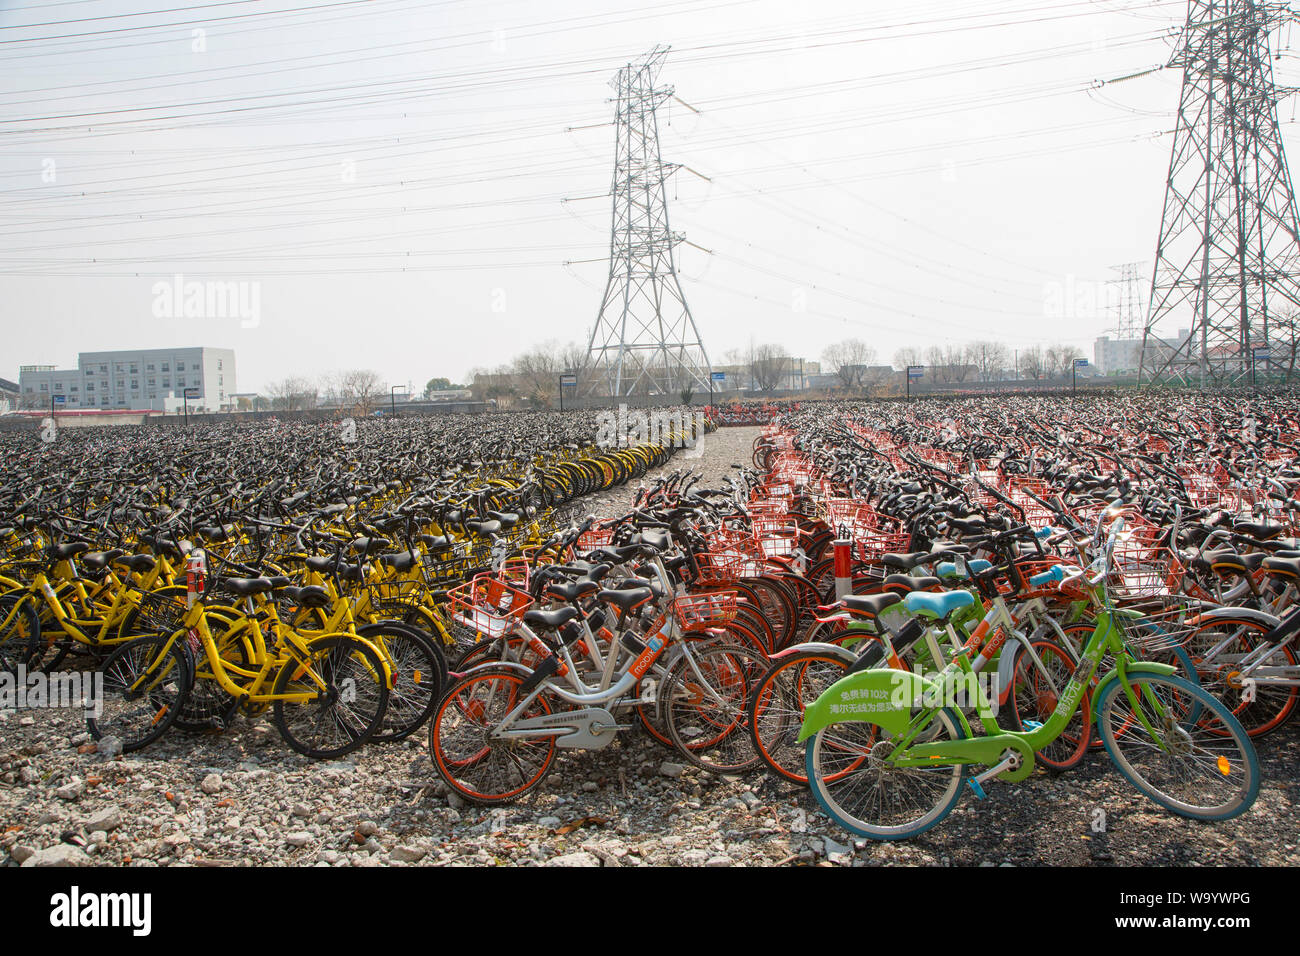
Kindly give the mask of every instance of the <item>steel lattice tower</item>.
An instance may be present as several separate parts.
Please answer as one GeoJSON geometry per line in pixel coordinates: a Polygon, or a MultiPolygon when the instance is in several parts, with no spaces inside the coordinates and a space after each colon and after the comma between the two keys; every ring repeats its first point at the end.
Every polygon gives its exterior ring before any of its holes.
{"type": "Polygon", "coordinates": [[[710,364],[679,281],[673,249],[684,238],[669,229],[665,182],[680,166],[663,162],[660,154],[656,108],[673,94],[673,88],[655,86],[668,47],[657,46],[640,60],[623,67],[611,82],[617,91],[616,158],[612,188],[613,206],[609,276],[597,321],[589,341],[585,387],[589,393],[616,396],[674,394],[688,387],[695,392],[709,388],[710,364]]]}
{"type": "Polygon", "coordinates": [[[1182,88],[1143,342],[1141,382],[1229,384],[1251,374],[1255,353],[1268,351],[1271,320],[1300,308],[1300,248],[1295,201],[1279,128],[1269,37],[1271,29],[1291,16],[1284,5],[1253,0],[1191,0],[1180,48],[1168,65],[1183,68],[1182,88]],[[1156,328],[1163,325],[1167,334],[1178,328],[1190,330],[1186,338],[1161,338],[1156,328]]]}
{"type": "Polygon", "coordinates": [[[1118,288],[1114,304],[1116,308],[1116,338],[1121,341],[1134,341],[1142,337],[1144,329],[1141,312],[1138,270],[1141,264],[1136,262],[1132,262],[1110,267],[1119,274],[1119,278],[1109,281],[1118,288]]]}

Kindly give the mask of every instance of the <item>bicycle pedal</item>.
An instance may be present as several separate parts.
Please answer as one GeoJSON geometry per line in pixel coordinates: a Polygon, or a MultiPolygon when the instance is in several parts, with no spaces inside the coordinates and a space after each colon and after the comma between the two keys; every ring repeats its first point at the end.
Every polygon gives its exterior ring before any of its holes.
{"type": "Polygon", "coordinates": [[[968,779],[969,786],[978,799],[982,800],[986,799],[986,793],[985,791],[976,778],[973,777],[968,779]]]}
{"type": "Polygon", "coordinates": [[[1030,719],[1023,719],[1022,722],[1025,732],[1034,732],[1042,728],[1042,722],[1030,719]]]}

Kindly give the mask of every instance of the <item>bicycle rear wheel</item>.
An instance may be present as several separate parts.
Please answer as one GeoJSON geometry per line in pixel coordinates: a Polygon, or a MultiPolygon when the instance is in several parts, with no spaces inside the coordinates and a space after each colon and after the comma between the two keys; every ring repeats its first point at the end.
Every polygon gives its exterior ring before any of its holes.
{"type": "MultiPolygon", "coordinates": [[[[429,722],[429,746],[434,765],[445,782],[465,799],[478,804],[498,804],[513,801],[541,783],[552,767],[557,751],[554,732],[526,739],[494,740],[488,736],[527,695],[522,690],[524,675],[515,669],[490,667],[465,677],[451,686],[429,722]]],[[[553,713],[544,693],[531,702],[520,718],[539,717],[553,713]]]]}
{"type": "Polygon", "coordinates": [[[1256,749],[1242,726],[1221,701],[1200,687],[1176,677],[1145,673],[1129,674],[1127,681],[1138,701],[1133,707],[1119,677],[1105,687],[1096,705],[1101,739],[1116,766],[1139,791],[1178,815],[1201,820],[1227,820],[1246,812],[1256,799],[1261,779],[1256,749]]]}
{"type": "Polygon", "coordinates": [[[160,635],[148,635],[126,642],[114,650],[100,667],[102,689],[95,717],[87,717],[87,729],[96,740],[111,736],[121,740],[123,753],[136,751],[157,740],[172,724],[185,705],[192,681],[192,674],[185,655],[177,644],[160,635]]]}
{"type": "MultiPolygon", "coordinates": [[[[1055,711],[1061,693],[1074,674],[1075,664],[1067,651],[1054,641],[1039,639],[1029,642],[1044,666],[1041,670],[1023,646],[1016,645],[1018,652],[1010,693],[1010,704],[1017,731],[1025,729],[1024,720],[1032,720],[1044,725],[1055,711]]],[[[1046,768],[1059,772],[1073,768],[1081,762],[1089,749],[1091,741],[1091,712],[1089,696],[1086,692],[1079,706],[1060,736],[1035,753],[1037,758],[1046,768]]]]}
{"type": "Polygon", "coordinates": [[[796,783],[807,784],[803,749],[795,745],[806,707],[817,700],[823,691],[845,674],[851,662],[823,651],[805,651],[793,653],[773,663],[756,685],[747,710],[747,723],[752,741],[761,759],[773,772],[796,783]]]}
{"type": "MultiPolygon", "coordinates": [[[[894,746],[873,723],[856,721],[831,724],[806,741],[805,768],[810,788],[824,810],[836,823],[852,833],[878,840],[897,840],[915,836],[940,823],[960,800],[964,769],[958,764],[900,768],[887,762],[894,746]]],[[[934,712],[931,722],[916,743],[963,739],[964,735],[958,717],[949,709],[934,712]]]]}
{"type": "Polygon", "coordinates": [[[403,739],[415,731],[429,718],[441,696],[442,684],[439,659],[441,652],[429,639],[419,632],[392,622],[383,622],[361,628],[359,634],[377,646],[387,657],[392,676],[388,705],[382,725],[372,737],[377,741],[390,742],[403,739]]]}

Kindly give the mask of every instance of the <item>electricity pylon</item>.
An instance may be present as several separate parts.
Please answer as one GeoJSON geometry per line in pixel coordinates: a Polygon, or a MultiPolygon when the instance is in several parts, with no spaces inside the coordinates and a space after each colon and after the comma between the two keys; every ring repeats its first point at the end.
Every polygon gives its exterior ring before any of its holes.
{"type": "Polygon", "coordinates": [[[1269,44],[1270,31],[1291,16],[1285,5],[1254,0],[1189,0],[1187,20],[1179,48],[1169,65],[1183,67],[1183,80],[1143,342],[1140,381],[1221,386],[1242,381],[1269,360],[1270,324],[1300,308],[1300,244],[1295,201],[1278,122],[1277,98],[1285,92],[1275,88],[1269,44]],[[1175,338],[1162,338],[1158,330],[1188,330],[1175,338]]]}
{"type": "Polygon", "coordinates": [[[609,275],[598,318],[590,336],[584,386],[589,393],[620,397],[634,395],[674,395],[686,389],[697,392],[708,388],[711,367],[680,283],[673,249],[684,237],[671,231],[668,219],[665,182],[680,166],[661,160],[655,109],[674,93],[671,87],[655,85],[668,48],[659,45],[638,61],[621,68],[611,83],[617,91],[616,145],[609,275]]]}

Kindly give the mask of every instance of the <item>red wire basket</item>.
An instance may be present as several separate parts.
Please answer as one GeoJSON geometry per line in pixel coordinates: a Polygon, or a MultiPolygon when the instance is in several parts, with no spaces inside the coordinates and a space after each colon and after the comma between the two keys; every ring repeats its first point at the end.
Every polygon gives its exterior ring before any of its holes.
{"type": "Polygon", "coordinates": [[[501,637],[508,633],[534,602],[528,593],[513,586],[506,581],[486,573],[478,575],[470,581],[447,592],[449,612],[455,620],[489,638],[501,637]]]}
{"type": "Polygon", "coordinates": [[[1178,557],[1164,545],[1155,543],[1161,529],[1143,525],[1123,530],[1113,552],[1113,566],[1112,591],[1117,597],[1130,599],[1154,597],[1179,593],[1185,573],[1185,568],[1178,557]]]}
{"type": "Polygon", "coordinates": [[[496,577],[515,586],[527,590],[531,575],[530,563],[527,557],[513,557],[505,560],[496,572],[496,577]]]}
{"type": "Polygon", "coordinates": [[[852,551],[856,559],[866,563],[879,564],[886,553],[906,552],[911,536],[904,530],[868,529],[862,534],[852,537],[852,551]]]}
{"type": "Polygon", "coordinates": [[[701,586],[722,586],[735,583],[743,578],[761,576],[765,570],[765,563],[762,557],[750,553],[731,551],[727,552],[706,552],[698,555],[699,574],[698,581],[701,586]]]}
{"type": "Polygon", "coordinates": [[[790,519],[780,516],[751,515],[754,535],[764,556],[769,557],[785,556],[791,554],[798,547],[799,531],[790,519]]]}
{"type": "Polygon", "coordinates": [[[720,591],[704,594],[677,596],[673,602],[673,613],[683,630],[691,630],[726,623],[734,620],[737,616],[738,604],[736,593],[731,591],[720,591]]]}
{"type": "Polygon", "coordinates": [[[585,553],[611,544],[614,534],[614,528],[592,527],[578,537],[573,548],[580,553],[585,553]]]}

